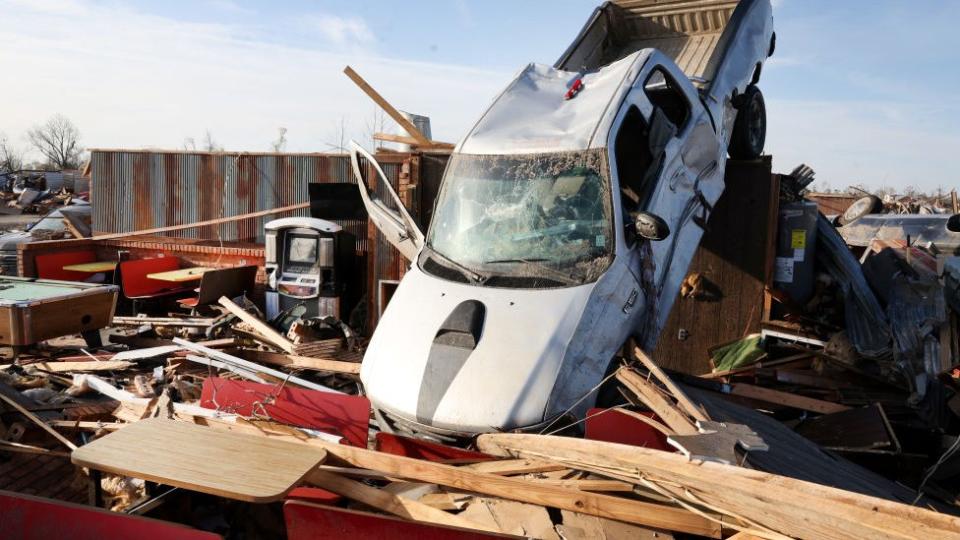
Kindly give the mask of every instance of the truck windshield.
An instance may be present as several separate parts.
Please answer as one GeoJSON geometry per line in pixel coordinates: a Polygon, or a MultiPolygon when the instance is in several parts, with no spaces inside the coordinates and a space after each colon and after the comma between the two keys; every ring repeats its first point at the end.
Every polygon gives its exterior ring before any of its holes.
{"type": "Polygon", "coordinates": [[[613,247],[611,202],[605,154],[603,150],[530,155],[500,156],[454,154],[449,161],[427,240],[428,249],[423,250],[420,260],[421,269],[440,277],[488,286],[526,288],[570,286],[595,281],[611,263],[613,247]]]}

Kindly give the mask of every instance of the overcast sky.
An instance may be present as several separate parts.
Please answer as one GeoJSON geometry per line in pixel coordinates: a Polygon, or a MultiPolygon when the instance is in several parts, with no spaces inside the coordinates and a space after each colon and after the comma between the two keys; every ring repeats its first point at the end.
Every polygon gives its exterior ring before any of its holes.
{"type": "MultiPolygon", "coordinates": [[[[141,2],[83,0],[0,0],[0,131],[14,143],[26,148],[25,130],[55,113],[62,113],[79,125],[86,148],[180,148],[190,136],[199,143],[208,129],[216,141],[231,151],[265,151],[281,126],[287,128],[288,151],[325,151],[339,143],[342,122],[348,137],[363,138],[373,120],[375,106],[340,71],[349,63],[398,108],[431,116],[434,139],[456,142],[518,70],[530,61],[553,64],[600,0],[427,0],[248,2],[236,0],[141,2]]],[[[841,188],[854,183],[929,189],[957,185],[953,152],[960,150],[960,116],[954,95],[960,81],[958,74],[960,2],[873,0],[777,0],[774,7],[779,46],[760,83],[768,102],[768,152],[774,155],[776,169],[788,171],[801,161],[813,166],[819,179],[841,188]]]]}

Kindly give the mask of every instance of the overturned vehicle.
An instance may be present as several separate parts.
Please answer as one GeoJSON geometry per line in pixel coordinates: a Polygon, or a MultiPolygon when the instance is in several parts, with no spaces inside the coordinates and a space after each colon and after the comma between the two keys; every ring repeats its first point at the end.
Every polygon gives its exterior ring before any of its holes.
{"type": "Polygon", "coordinates": [[[367,160],[390,187],[371,155],[354,144],[353,167],[372,221],[412,264],[385,310],[364,357],[360,378],[385,429],[437,439],[457,439],[483,432],[540,429],[563,416],[581,417],[593,401],[617,350],[632,334],[645,349],[653,346],[668,315],[712,209],[724,189],[724,172],[728,149],[733,157],[754,158],[762,152],[766,121],[762,96],[756,86],[763,64],[774,48],[770,0],[704,1],[670,2],[670,9],[690,16],[668,16],[657,2],[608,2],[599,8],[555,67],[531,64],[519,73],[457,146],[447,166],[428,234],[423,235],[392,191],[393,203],[368,194],[361,175],[361,160],[367,160]]]}

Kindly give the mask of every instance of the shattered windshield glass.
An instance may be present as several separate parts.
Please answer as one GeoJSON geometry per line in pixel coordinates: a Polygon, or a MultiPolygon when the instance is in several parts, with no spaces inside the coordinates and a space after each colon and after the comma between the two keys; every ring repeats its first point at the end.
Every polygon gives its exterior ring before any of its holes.
{"type": "Polygon", "coordinates": [[[605,152],[601,149],[549,154],[497,156],[454,154],[450,159],[427,240],[427,246],[420,259],[421,268],[440,277],[490,286],[525,288],[570,286],[595,281],[610,264],[613,249],[612,218],[605,152]]]}

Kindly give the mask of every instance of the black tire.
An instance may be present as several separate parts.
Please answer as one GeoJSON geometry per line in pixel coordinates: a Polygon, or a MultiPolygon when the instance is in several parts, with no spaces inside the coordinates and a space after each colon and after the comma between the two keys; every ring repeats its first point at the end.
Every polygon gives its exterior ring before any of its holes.
{"type": "Polygon", "coordinates": [[[738,112],[728,150],[731,159],[751,160],[759,158],[763,152],[766,134],[766,115],[765,102],[761,91],[755,85],[750,85],[742,95],[737,98],[737,106],[738,112]]]}
{"type": "Polygon", "coordinates": [[[838,218],[839,224],[844,225],[854,222],[864,216],[879,212],[883,207],[882,200],[875,196],[871,195],[858,199],[842,214],[838,218]]]}

